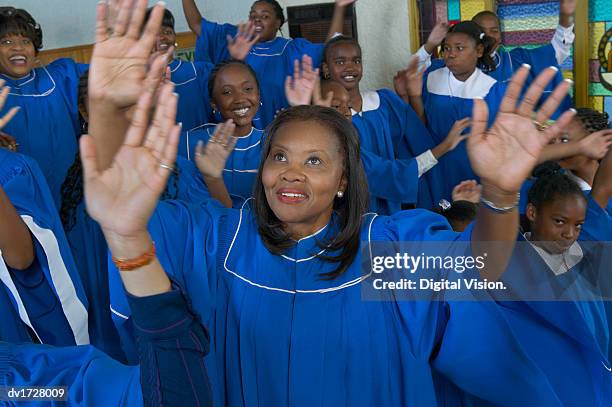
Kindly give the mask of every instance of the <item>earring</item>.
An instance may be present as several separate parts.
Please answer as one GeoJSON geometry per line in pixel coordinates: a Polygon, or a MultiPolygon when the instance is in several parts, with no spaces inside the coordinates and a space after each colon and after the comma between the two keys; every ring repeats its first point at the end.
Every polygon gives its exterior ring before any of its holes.
{"type": "Polygon", "coordinates": [[[176,41],[174,44],[175,49],[176,48],[178,47],[178,43],[176,41]]]}
{"type": "Polygon", "coordinates": [[[324,79],[327,80],[331,79],[330,78],[330,77],[329,73],[325,73],[324,75],[324,79]]]}
{"type": "Polygon", "coordinates": [[[338,191],[337,194],[336,194],[339,199],[343,198],[344,194],[344,192],[342,191],[338,191]]]}

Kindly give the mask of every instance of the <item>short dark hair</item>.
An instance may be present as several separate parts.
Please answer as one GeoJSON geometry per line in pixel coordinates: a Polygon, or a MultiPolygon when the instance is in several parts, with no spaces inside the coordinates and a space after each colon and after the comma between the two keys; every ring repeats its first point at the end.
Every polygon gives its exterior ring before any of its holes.
{"type": "Polygon", "coordinates": [[[261,2],[266,3],[272,6],[277,18],[279,19],[281,23],[279,27],[279,28],[283,26],[286,20],[284,14],[282,6],[275,0],[256,0],[253,4],[261,2]]]}
{"type": "Polygon", "coordinates": [[[592,133],[607,129],[610,127],[609,117],[608,113],[604,112],[600,112],[596,110],[589,108],[577,108],[576,116],[582,123],[586,131],[592,133]]]}
{"type": "Polygon", "coordinates": [[[486,10],[485,10],[476,14],[476,15],[470,20],[476,23],[478,23],[479,18],[488,17],[492,17],[496,19],[498,23],[499,26],[501,26],[501,21],[498,15],[492,11],[486,10]]]}
{"type": "Polygon", "coordinates": [[[566,174],[556,162],[547,162],[537,166],[533,171],[533,175],[536,179],[534,183],[529,190],[528,195],[528,203],[533,205],[538,209],[547,204],[556,200],[556,199],[572,195],[579,196],[586,201],[586,198],[579,185],[566,174]]]}
{"type": "Polygon", "coordinates": [[[262,179],[264,164],[270,152],[272,143],[278,131],[289,123],[296,122],[315,122],[330,130],[337,138],[344,161],[344,176],[348,182],[343,198],[336,198],[333,203],[334,217],[339,232],[328,241],[319,242],[320,248],[326,248],[331,252],[342,250],[337,256],[318,256],[322,260],[339,264],[334,271],[322,275],[326,279],[333,279],[343,274],[356,258],[360,245],[360,234],[363,216],[367,211],[369,200],[368,185],[360,157],[359,137],[351,122],[334,109],[319,106],[303,105],[288,109],[279,114],[267,129],[257,179],[254,190],[254,204],[253,209],[262,239],[269,250],[278,256],[296,244],[285,231],[282,223],[276,216],[267,202],[262,179]]]}
{"type": "Polygon", "coordinates": [[[209,97],[213,100],[213,92],[215,83],[218,75],[221,71],[227,67],[234,65],[242,66],[252,75],[255,80],[261,99],[261,89],[257,75],[253,68],[248,64],[242,61],[233,59],[218,63],[211,71],[209,76],[208,83],[208,87],[209,97]]]}
{"type": "Polygon", "coordinates": [[[443,216],[452,224],[452,222],[469,222],[473,221],[476,217],[477,213],[477,205],[473,202],[462,200],[458,200],[448,204],[451,206],[442,206],[435,208],[434,212],[438,213],[443,216]]]}
{"type": "MultiPolygon", "coordinates": [[[[173,15],[170,10],[164,8],[164,12],[162,20],[162,26],[165,27],[169,27],[173,29],[174,31],[175,27],[175,19],[173,15]]],[[[145,22],[148,22],[151,14],[154,7],[151,7],[147,9],[145,16],[145,22]]]]}
{"type": "Polygon", "coordinates": [[[39,24],[34,19],[26,10],[12,7],[0,7],[0,38],[13,34],[21,35],[30,39],[34,46],[36,54],[42,48],[43,42],[43,34],[39,24]]]}
{"type": "Polygon", "coordinates": [[[495,46],[495,39],[486,35],[481,27],[476,23],[472,21],[462,21],[449,28],[448,34],[459,33],[467,35],[471,38],[478,44],[482,44],[484,48],[483,55],[478,60],[479,67],[487,71],[495,70],[496,65],[491,55],[495,46]]]}

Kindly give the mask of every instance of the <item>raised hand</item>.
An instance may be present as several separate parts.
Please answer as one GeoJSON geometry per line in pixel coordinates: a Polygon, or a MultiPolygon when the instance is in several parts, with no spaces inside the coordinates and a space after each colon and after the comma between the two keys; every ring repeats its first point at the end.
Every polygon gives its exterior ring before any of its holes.
{"type": "Polygon", "coordinates": [[[445,22],[438,22],[434,27],[427,40],[425,46],[425,50],[430,54],[442,43],[446,36],[448,32],[448,24],[445,22]]]}
{"type": "Polygon", "coordinates": [[[480,200],[481,192],[482,187],[474,180],[466,180],[457,185],[453,188],[452,195],[452,200],[456,201],[463,200],[478,204],[480,200]]]}
{"type": "Polygon", "coordinates": [[[539,132],[536,125],[547,121],[557,108],[568,91],[570,84],[566,81],[562,82],[547,99],[535,116],[533,110],[547,85],[558,71],[554,68],[547,69],[537,77],[526,93],[518,107],[517,106],[525,81],[529,74],[529,66],[522,66],[514,76],[508,87],[495,121],[491,128],[487,129],[488,111],[486,103],[480,99],[474,100],[471,133],[467,140],[467,149],[473,171],[481,178],[482,184],[492,186],[508,194],[517,193],[537,162],[542,149],[567,126],[575,115],[575,111],[567,111],[551,126],[539,132]]]}
{"type": "Polygon", "coordinates": [[[577,0],[561,0],[560,3],[560,15],[571,16],[575,14],[577,4],[577,0]]]}
{"type": "MultiPolygon", "coordinates": [[[[116,17],[112,18],[110,6],[103,2],[99,3],[97,9],[96,32],[96,42],[91,59],[89,87],[89,98],[96,100],[102,100],[111,104],[118,109],[126,108],[135,104],[142,93],[149,66],[149,58],[154,47],[161,24],[164,7],[158,3],[155,7],[148,22],[142,31],[147,5],[147,0],[116,0],[116,17]]],[[[159,57],[164,59],[167,64],[170,54],[159,57]]]]}
{"type": "Polygon", "coordinates": [[[180,127],[175,123],[177,103],[177,97],[173,92],[174,85],[166,82],[163,86],[156,104],[153,120],[149,125],[150,111],[154,103],[155,88],[146,88],[138,101],[132,122],[128,130],[124,141],[109,168],[103,171],[99,171],[96,156],[96,148],[91,137],[87,135],[81,137],[81,154],[84,172],[84,187],[87,210],[91,217],[101,225],[106,237],[113,236],[128,238],[146,233],[147,223],[153,212],[159,198],[165,187],[175,161],[180,131],[180,127]]]}
{"type": "MultiPolygon", "coordinates": [[[[0,129],[4,128],[21,108],[19,106],[15,106],[8,111],[0,120],[0,129]]],[[[6,101],[11,87],[5,86],[5,80],[0,79],[0,110],[2,110],[6,101]]]]}
{"type": "Polygon", "coordinates": [[[612,129],[606,129],[591,134],[582,139],[578,143],[578,148],[581,154],[591,159],[600,160],[605,157],[608,151],[612,146],[612,129]]]}
{"type": "Polygon", "coordinates": [[[336,6],[343,7],[345,7],[356,2],[356,0],[336,0],[335,2],[336,6]]]}
{"type": "Polygon", "coordinates": [[[452,127],[445,140],[448,146],[448,151],[451,151],[455,149],[459,143],[466,139],[469,135],[463,133],[470,125],[471,121],[470,117],[455,121],[452,127]]]}
{"type": "Polygon", "coordinates": [[[334,95],[335,94],[331,91],[328,92],[325,97],[322,96],[320,79],[318,76],[313,90],[312,100],[312,104],[323,107],[331,107],[334,95]]]}
{"type": "Polygon", "coordinates": [[[290,106],[309,105],[311,102],[314,90],[316,86],[319,75],[319,69],[313,69],[312,58],[305,54],[302,58],[300,70],[300,62],[297,60],[294,61],[294,72],[293,77],[289,76],[286,78],[285,85],[285,93],[290,106]]]}
{"type": "Polygon", "coordinates": [[[228,35],[227,38],[228,50],[233,59],[244,61],[248,55],[253,46],[259,41],[260,35],[255,33],[255,26],[250,20],[246,23],[239,23],[237,33],[235,37],[228,35]]]}
{"type": "Polygon", "coordinates": [[[231,119],[223,123],[218,124],[213,135],[205,146],[203,141],[199,141],[196,147],[195,158],[196,164],[200,172],[205,179],[221,179],[226,162],[234,148],[237,140],[234,136],[235,125],[231,119]]]}
{"type": "Polygon", "coordinates": [[[417,57],[414,56],[410,58],[407,68],[398,72],[394,78],[394,87],[397,94],[408,103],[409,103],[408,97],[418,97],[422,95],[423,79],[424,68],[419,68],[419,61],[417,57]]]}

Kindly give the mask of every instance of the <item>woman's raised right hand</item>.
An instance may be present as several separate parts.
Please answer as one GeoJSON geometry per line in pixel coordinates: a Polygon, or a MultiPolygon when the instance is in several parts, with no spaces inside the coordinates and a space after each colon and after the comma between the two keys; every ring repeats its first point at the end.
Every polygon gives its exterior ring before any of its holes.
{"type": "Polygon", "coordinates": [[[146,233],[148,222],[166,185],[175,163],[181,126],[176,124],[177,95],[173,93],[174,84],[166,83],[162,87],[158,98],[154,98],[156,88],[147,88],[139,98],[133,118],[123,143],[108,169],[99,171],[96,157],[96,147],[90,135],[82,136],[80,144],[84,173],[84,187],[87,210],[91,217],[99,223],[108,239],[112,236],[128,239],[146,233]],[[154,105],[156,109],[150,122],[151,109],[154,105]]]}

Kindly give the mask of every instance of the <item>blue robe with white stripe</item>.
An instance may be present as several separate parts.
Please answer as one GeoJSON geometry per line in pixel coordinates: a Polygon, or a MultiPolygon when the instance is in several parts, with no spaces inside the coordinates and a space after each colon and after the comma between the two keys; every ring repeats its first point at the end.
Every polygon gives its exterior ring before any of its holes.
{"type": "MultiPolygon", "coordinates": [[[[300,240],[282,256],[272,254],[264,245],[251,211],[246,205],[242,210],[221,208],[213,203],[195,208],[168,201],[159,205],[149,225],[163,267],[181,287],[185,287],[193,308],[208,327],[211,335],[211,354],[204,359],[211,378],[215,405],[366,406],[383,405],[436,406],[433,372],[444,375],[467,391],[494,402],[518,405],[528,402],[551,405],[556,399],[545,379],[520,349],[506,322],[494,307],[476,302],[469,303],[470,312],[457,316],[437,296],[428,301],[401,301],[390,292],[382,292],[383,299],[368,302],[362,298],[363,285],[372,284],[371,259],[365,254],[371,242],[428,241],[458,242],[470,240],[471,228],[462,234],[453,233],[445,219],[430,212],[418,210],[401,212],[391,217],[364,215],[361,235],[362,249],[344,274],[332,280],[321,279],[322,274],[334,270],[337,265],[319,260],[317,253],[326,253],[319,245],[320,240],[332,238],[339,230],[333,221],[315,234],[300,240]],[[446,352],[446,347],[455,348],[461,333],[470,334],[472,341],[458,352],[446,352]],[[482,386],[483,377],[490,379],[487,386],[482,386]]],[[[130,311],[116,271],[111,270],[111,299],[121,334],[130,337],[130,311]]]]}
{"type": "MultiPolygon", "coordinates": [[[[227,189],[234,204],[233,207],[240,207],[246,199],[250,198],[253,194],[253,190],[256,179],[261,157],[263,144],[265,135],[264,131],[253,128],[249,134],[238,138],[234,149],[227,159],[223,173],[223,178],[227,189]]],[[[195,163],[195,155],[196,147],[199,141],[203,141],[205,146],[213,135],[217,124],[206,124],[195,129],[182,133],[179,143],[178,155],[182,156],[195,163]]]]}
{"type": "Polygon", "coordinates": [[[11,88],[8,98],[0,114],[4,114],[13,106],[20,106],[21,110],[2,130],[15,138],[19,144],[19,152],[34,158],[40,167],[49,186],[56,206],[60,208],[60,188],[64,181],[68,169],[72,164],[78,148],[77,141],[80,131],[77,97],[80,76],[88,69],[88,65],[78,64],[70,59],[59,59],[44,67],[34,69],[24,78],[12,79],[4,75],[0,75],[11,88]]]}
{"type": "Polygon", "coordinates": [[[89,343],[88,322],[88,303],[68,244],[52,198],[41,171],[36,163],[28,157],[0,148],[0,183],[16,210],[30,230],[35,249],[35,260],[27,270],[12,270],[0,259],[0,290],[4,291],[4,300],[0,300],[0,304],[3,308],[1,321],[3,334],[10,340],[24,340],[24,325],[17,326],[13,323],[18,319],[33,331],[33,335],[41,342],[61,346],[89,343]]]}
{"type": "MultiPolygon", "coordinates": [[[[278,110],[290,107],[285,95],[284,86],[286,77],[293,74],[294,60],[300,60],[305,53],[312,58],[314,68],[319,67],[322,61],[324,44],[314,44],[302,38],[292,39],[277,37],[269,42],[259,42],[252,48],[245,60],[255,71],[259,80],[262,105],[259,112],[258,118],[253,125],[259,129],[264,129],[274,118],[278,110]]],[[[215,64],[231,59],[227,46],[226,35],[235,36],[237,32],[237,27],[230,24],[219,24],[202,19],[200,34],[196,41],[195,61],[209,61],[215,64]]]]}
{"type": "Polygon", "coordinates": [[[206,62],[186,62],[175,58],[169,65],[171,73],[171,79],[175,86],[175,92],[179,94],[176,119],[177,123],[182,123],[183,129],[188,130],[209,122],[213,117],[208,88],[208,81],[210,73],[213,68],[213,64],[206,62]]]}
{"type": "MultiPolygon", "coordinates": [[[[436,143],[441,143],[447,136],[455,122],[472,116],[473,104],[473,98],[482,97],[488,105],[489,113],[489,126],[493,123],[507,87],[485,75],[478,68],[464,83],[464,88],[462,94],[453,94],[450,82],[458,82],[448,68],[434,63],[424,76],[423,101],[428,127],[436,143]]],[[[443,177],[440,181],[443,185],[440,195],[436,196],[435,202],[443,198],[450,201],[453,188],[464,180],[478,179],[471,167],[467,152],[467,142],[462,142],[454,150],[447,153],[439,160],[438,170],[443,177]]],[[[467,128],[464,133],[470,132],[467,128]]]]}
{"type": "MultiPolygon", "coordinates": [[[[358,113],[353,111],[352,122],[359,132],[361,148],[384,160],[393,160],[397,159],[410,160],[422,153],[435,147],[432,136],[411,107],[402,100],[392,91],[384,89],[373,92],[362,92],[362,111],[358,113]]],[[[429,209],[435,206],[434,196],[440,195],[434,192],[440,188],[438,171],[435,167],[418,179],[418,171],[414,172],[415,180],[410,184],[405,185],[405,190],[401,191],[401,196],[392,196],[382,197],[377,192],[372,193],[370,210],[382,214],[388,215],[401,211],[401,203],[416,203],[417,207],[429,209]],[[414,187],[417,183],[416,192],[414,187]]],[[[380,188],[387,188],[392,190],[395,175],[391,173],[385,178],[379,178],[375,181],[380,184],[380,188]]],[[[369,165],[369,160],[364,159],[364,167],[369,165]]],[[[373,186],[374,192],[379,187],[373,186]]]]}

